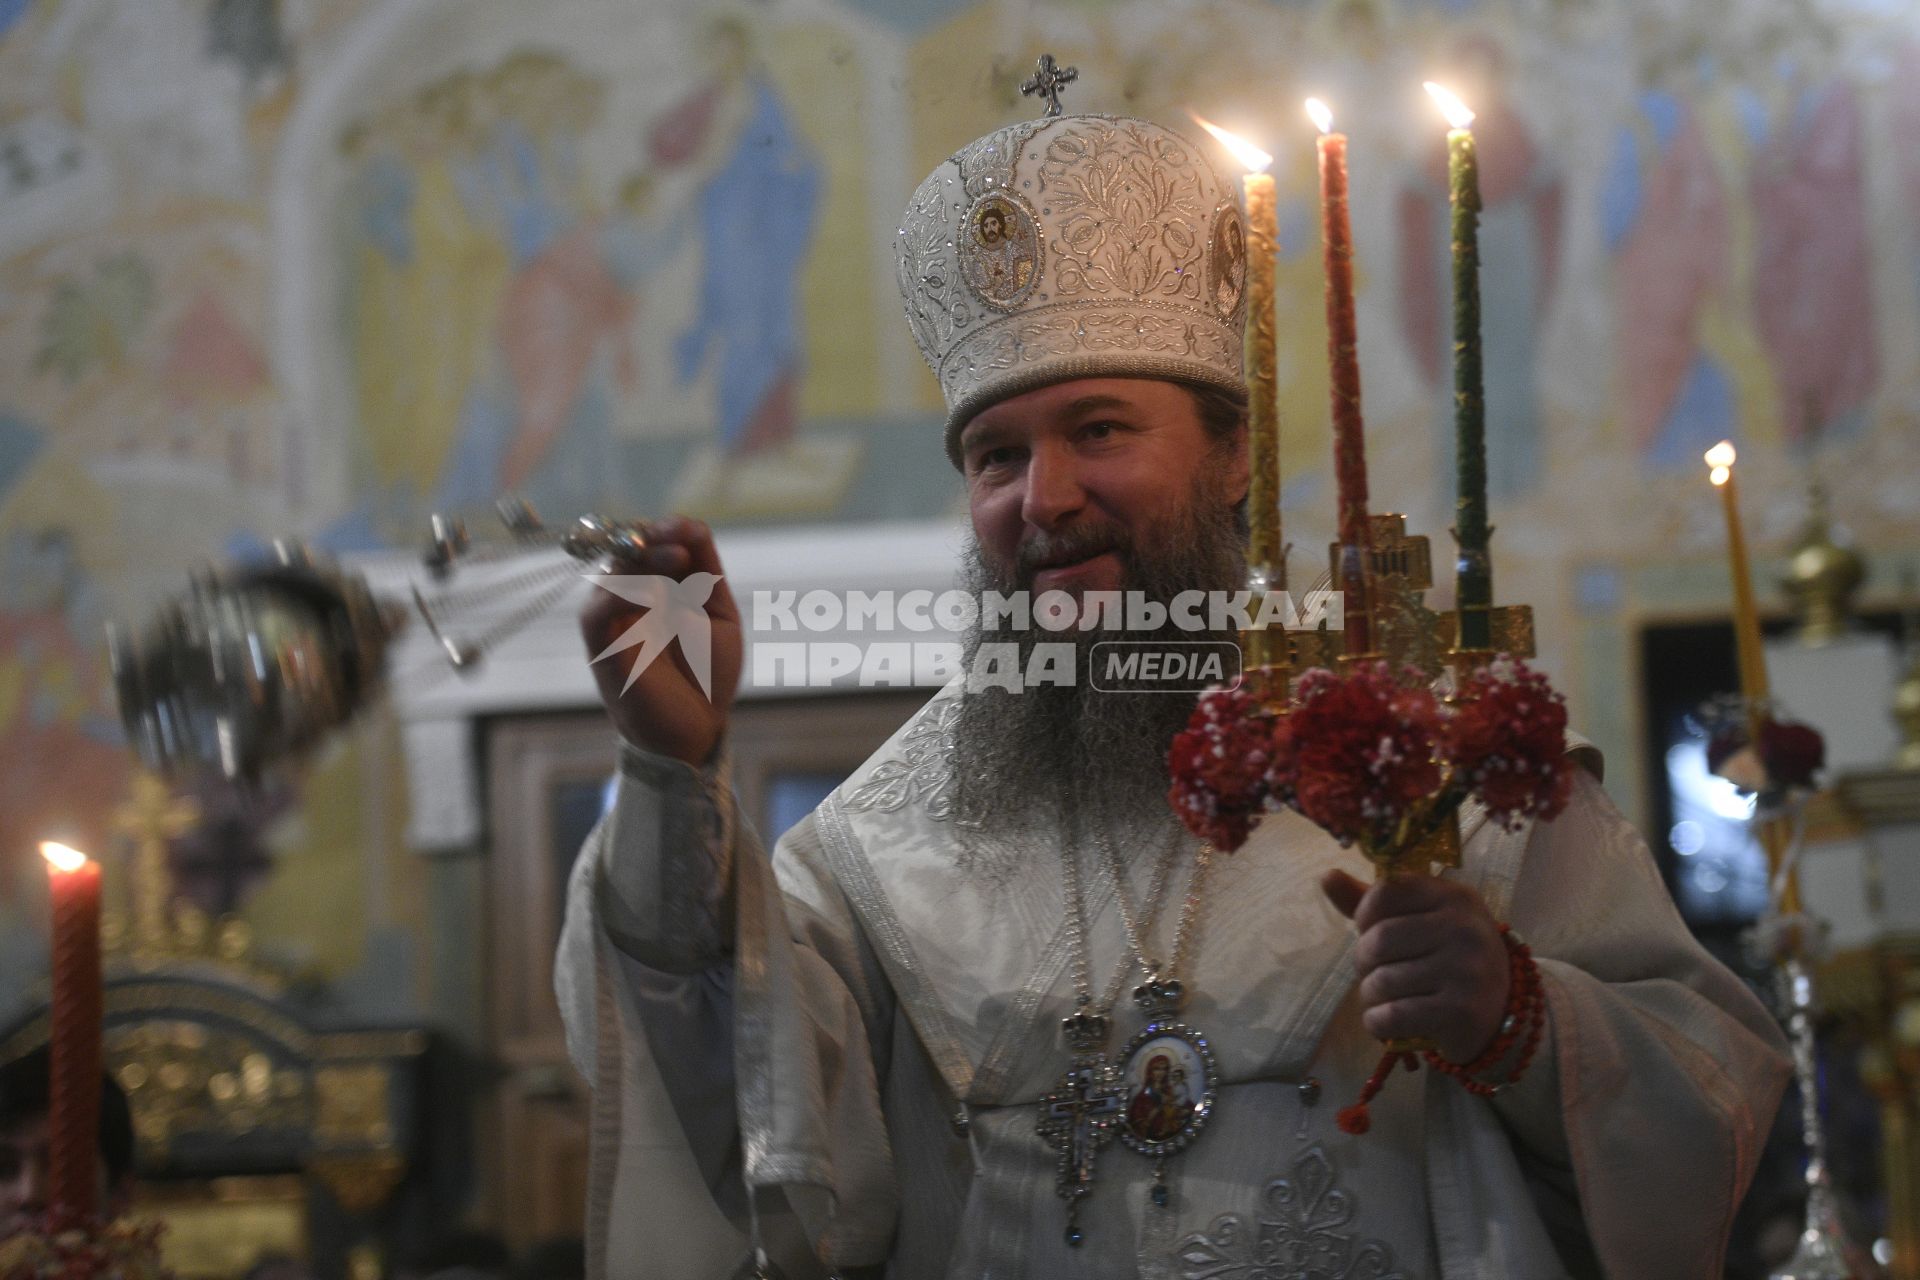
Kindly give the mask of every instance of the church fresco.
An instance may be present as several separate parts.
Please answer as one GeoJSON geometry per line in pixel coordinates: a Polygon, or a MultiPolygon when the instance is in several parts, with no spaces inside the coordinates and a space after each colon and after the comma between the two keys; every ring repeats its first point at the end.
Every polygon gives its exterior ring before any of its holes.
{"type": "Polygon", "coordinates": [[[1772,118],[1758,123],[1750,190],[1756,225],[1754,296],[1756,326],[1776,377],[1783,430],[1789,441],[1804,445],[1823,432],[1856,428],[1877,386],[1880,365],[1866,205],[1865,143],[1861,103],[1853,85],[1836,82],[1803,90],[1772,118]]]}
{"type": "Polygon", "coordinates": [[[831,79],[860,76],[855,46],[819,21],[780,28],[734,16],[664,20],[659,47],[609,43],[604,12],[586,4],[576,24],[555,8],[535,40],[475,19],[472,7],[421,18],[426,30],[449,29],[453,66],[427,77],[412,62],[363,69],[379,87],[355,95],[356,114],[333,125],[344,176],[332,193],[338,238],[314,246],[316,274],[338,266],[345,281],[334,356],[355,392],[345,411],[358,433],[352,488],[376,527],[394,531],[426,509],[483,510],[508,491],[553,510],[674,506],[718,519],[834,517],[862,456],[858,438],[825,426],[822,417],[871,416],[873,228],[858,160],[862,117],[832,110],[831,79]],[[634,445],[672,440],[668,464],[634,445]],[[795,62],[807,53],[834,73],[795,62]]]}
{"type": "Polygon", "coordinates": [[[1654,90],[1640,95],[1632,121],[1621,126],[1601,203],[1602,231],[1616,257],[1618,353],[1629,433],[1649,466],[1691,472],[1703,450],[1719,439],[1768,440],[1805,448],[1829,433],[1857,430],[1882,378],[1882,338],[1876,315],[1861,106],[1852,86],[1840,81],[1815,89],[1790,81],[1768,93],[1726,84],[1709,66],[1689,92],[1654,90]]]}
{"type": "MultiPolygon", "coordinates": [[[[124,852],[115,819],[133,775],[108,686],[103,626],[137,614],[246,529],[285,530],[282,377],[270,350],[267,186],[283,108],[297,92],[299,37],[326,34],[361,7],[161,0],[135,5],[68,0],[0,6],[0,367],[0,902],[0,984],[8,1011],[32,997],[43,954],[44,884],[34,842],[62,834],[117,867],[124,852]]],[[[232,814],[223,814],[174,853],[215,873],[209,901],[247,907],[267,867],[237,878],[232,814]]],[[[357,815],[317,808],[274,832],[273,858],[300,857],[313,847],[377,848],[384,841],[357,815]]],[[[265,861],[256,831],[242,854],[265,861]]],[[[390,910],[371,919],[389,929],[390,910]]]]}
{"type": "MultiPolygon", "coordinates": [[[[1444,59],[1459,66],[1464,93],[1476,86],[1474,132],[1478,144],[1483,208],[1479,231],[1482,262],[1498,262],[1500,271],[1483,271],[1481,286],[1482,356],[1496,393],[1486,396],[1488,492],[1495,501],[1517,498],[1538,486],[1543,465],[1542,362],[1537,344],[1553,299],[1565,226],[1564,185],[1557,156],[1543,146],[1522,111],[1503,88],[1508,79],[1499,47],[1488,38],[1477,38],[1444,59]]],[[[1452,378],[1453,323],[1446,157],[1442,148],[1429,147],[1425,162],[1408,173],[1399,198],[1399,328],[1423,381],[1432,411],[1438,457],[1452,457],[1454,450],[1452,378]]],[[[1451,475],[1441,475],[1443,504],[1452,499],[1451,475]]]]}
{"type": "MultiPolygon", "coordinates": [[[[1895,52],[1893,70],[1887,92],[1888,101],[1885,130],[1894,138],[1920,137],[1920,37],[1901,42],[1895,52]]],[[[1906,208],[1920,208],[1920,149],[1902,146],[1894,149],[1891,157],[1897,189],[1906,208]]],[[[1920,294],[1920,229],[1908,226],[1904,259],[1908,287],[1905,291],[1910,298],[1920,294]]]]}
{"type": "Polygon", "coordinates": [[[105,848],[109,814],[132,771],[112,708],[103,697],[105,657],[98,639],[105,617],[99,591],[78,561],[73,538],[60,528],[11,529],[0,543],[0,581],[7,583],[7,598],[0,605],[0,851],[0,882],[12,899],[26,892],[25,878],[39,870],[20,855],[58,832],[70,833],[73,843],[105,848]]]}
{"type": "Polygon", "coordinates": [[[1700,343],[1704,313],[1731,284],[1729,197],[1709,148],[1704,125],[1691,105],[1665,93],[1644,94],[1632,122],[1621,126],[1601,210],[1603,233],[1615,257],[1618,284],[1615,330],[1628,435],[1644,458],[1663,467],[1689,467],[1703,451],[1732,433],[1738,416],[1723,361],[1700,343]]]}

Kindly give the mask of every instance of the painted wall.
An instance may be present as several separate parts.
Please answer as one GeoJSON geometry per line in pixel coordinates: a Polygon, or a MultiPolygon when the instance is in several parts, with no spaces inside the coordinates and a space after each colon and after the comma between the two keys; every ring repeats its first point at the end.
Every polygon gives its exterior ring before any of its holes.
{"type": "MultiPolygon", "coordinates": [[[[1754,542],[1776,549],[1799,521],[1806,479],[1822,476],[1887,592],[1920,535],[1920,20],[1901,7],[1730,0],[1676,4],[1354,0],[1339,4],[779,0],[751,5],[565,0],[0,0],[0,960],[5,975],[38,969],[39,880],[30,841],[57,831],[104,850],[128,773],[101,678],[100,627],[179,587],[188,566],[297,532],[340,550],[411,544],[431,509],[481,510],[510,489],[554,512],[695,510],[722,525],[869,521],[959,511],[961,494],[937,446],[937,395],[900,321],[889,244],[904,197],[941,156],[1032,106],[1016,90],[1042,48],[1081,69],[1069,105],[1182,122],[1187,107],[1262,139],[1279,157],[1286,498],[1298,580],[1329,535],[1332,501],[1308,93],[1328,98],[1351,137],[1363,362],[1377,494],[1444,550],[1451,495],[1442,128],[1418,83],[1442,78],[1478,108],[1486,195],[1485,305],[1498,597],[1535,607],[1543,658],[1573,697],[1577,722],[1613,753],[1616,794],[1637,804],[1632,637],[1640,618],[1724,608],[1721,533],[1697,456],[1723,435],[1737,440],[1754,542]]],[[[192,883],[231,897],[290,955],[380,1008],[433,1012],[450,989],[424,940],[433,895],[402,849],[403,815],[389,729],[376,725],[343,746],[192,883]]]]}

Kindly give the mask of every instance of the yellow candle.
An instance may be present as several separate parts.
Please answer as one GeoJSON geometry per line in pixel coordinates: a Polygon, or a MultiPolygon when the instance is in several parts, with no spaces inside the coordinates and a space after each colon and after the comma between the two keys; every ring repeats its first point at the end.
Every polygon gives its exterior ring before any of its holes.
{"type": "MultiPolygon", "coordinates": [[[[1251,532],[1249,562],[1282,576],[1281,556],[1280,471],[1278,432],[1275,273],[1277,250],[1277,220],[1274,179],[1270,173],[1250,172],[1242,177],[1248,222],[1248,317],[1245,342],[1246,380],[1249,388],[1250,514],[1251,532]]],[[[1283,578],[1274,585],[1284,586],[1283,578]]]]}
{"type": "MultiPolygon", "coordinates": [[[[1730,441],[1722,441],[1707,452],[1704,458],[1710,468],[1710,481],[1721,493],[1727,530],[1730,568],[1734,598],[1734,628],[1741,693],[1749,708],[1748,740],[1757,742],[1760,720],[1759,709],[1770,693],[1761,634],[1733,472],[1736,450],[1730,441]]],[[[1769,819],[1759,823],[1759,837],[1767,856],[1770,879],[1777,877],[1788,848],[1789,834],[1783,819],[1769,819]]],[[[1780,893],[1780,911],[1790,914],[1799,912],[1801,903],[1796,872],[1788,877],[1780,893]]]]}
{"type": "Polygon", "coordinates": [[[1274,157],[1259,148],[1195,115],[1194,120],[1225,145],[1247,172],[1241,180],[1248,224],[1246,279],[1248,314],[1245,341],[1245,376],[1249,393],[1249,565],[1264,572],[1275,589],[1284,587],[1279,496],[1279,468],[1277,386],[1277,346],[1275,322],[1275,266],[1277,254],[1277,220],[1274,179],[1268,171],[1274,157]]]}
{"type": "Polygon", "coordinates": [[[1704,456],[1710,469],[1710,481],[1721,492],[1727,529],[1730,568],[1734,598],[1734,622],[1737,662],[1742,694],[1751,702],[1766,699],[1769,689],[1763,654],[1760,629],[1738,503],[1738,493],[1732,469],[1737,453],[1730,441],[1722,441],[1704,456]]]}

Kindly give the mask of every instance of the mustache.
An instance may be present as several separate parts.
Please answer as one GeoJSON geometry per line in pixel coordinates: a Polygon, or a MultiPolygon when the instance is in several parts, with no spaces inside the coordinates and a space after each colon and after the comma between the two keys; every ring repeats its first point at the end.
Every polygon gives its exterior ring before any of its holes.
{"type": "Polygon", "coordinates": [[[1121,526],[1103,524],[1072,527],[1051,533],[1037,532],[1022,540],[1016,550],[1013,568],[1015,578],[1022,587],[1030,586],[1034,575],[1047,568],[1083,561],[1108,552],[1116,553],[1125,562],[1131,563],[1133,548],[1132,540],[1121,526]]]}

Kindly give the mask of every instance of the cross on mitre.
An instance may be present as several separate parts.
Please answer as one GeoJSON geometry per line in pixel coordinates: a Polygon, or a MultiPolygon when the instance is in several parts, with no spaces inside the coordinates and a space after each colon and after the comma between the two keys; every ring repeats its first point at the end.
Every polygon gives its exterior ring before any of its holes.
{"type": "Polygon", "coordinates": [[[1078,73],[1075,67],[1059,67],[1051,53],[1043,53],[1037,61],[1035,73],[1020,86],[1022,96],[1039,96],[1047,102],[1044,118],[1054,118],[1063,114],[1059,96],[1061,90],[1077,80],[1078,73]]]}

